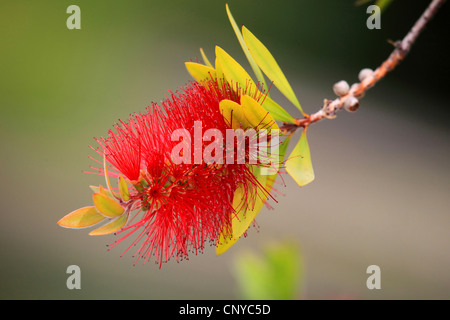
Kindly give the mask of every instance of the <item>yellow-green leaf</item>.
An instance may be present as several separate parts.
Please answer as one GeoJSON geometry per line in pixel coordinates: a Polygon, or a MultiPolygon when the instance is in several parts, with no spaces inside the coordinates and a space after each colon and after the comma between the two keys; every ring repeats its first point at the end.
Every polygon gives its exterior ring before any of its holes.
{"type": "Polygon", "coordinates": [[[249,75],[241,65],[236,61],[226,52],[218,46],[216,46],[216,63],[220,64],[223,73],[227,82],[234,87],[238,83],[241,89],[245,91],[247,95],[252,95],[256,92],[258,88],[249,75]]]}
{"type": "MultiPolygon", "coordinates": [[[[238,84],[245,95],[253,96],[257,96],[261,94],[256,85],[242,66],[220,47],[216,46],[216,67],[217,75],[220,79],[219,70],[223,73],[226,81],[235,89],[236,84],[238,84]]],[[[266,96],[262,104],[263,107],[277,120],[286,122],[295,123],[294,118],[286,111],[269,97],[266,96]]]]}
{"type": "Polygon", "coordinates": [[[98,186],[89,185],[90,189],[95,193],[102,193],[112,198],[114,197],[110,191],[111,190],[104,189],[104,187],[102,185],[98,186]]]}
{"type": "Polygon", "coordinates": [[[70,228],[82,228],[89,227],[96,224],[106,218],[98,212],[94,206],[90,206],[88,207],[84,207],[74,211],[68,214],[58,221],[57,224],[63,227],[70,228]]]}
{"type": "Polygon", "coordinates": [[[285,110],[277,103],[269,97],[265,97],[263,102],[262,105],[273,117],[276,120],[289,123],[295,123],[295,119],[285,110]]]}
{"type": "Polygon", "coordinates": [[[244,187],[242,186],[235,191],[233,202],[233,206],[237,212],[236,217],[233,217],[232,222],[232,230],[234,239],[239,239],[244,233],[248,228],[256,217],[262,208],[265,201],[265,196],[261,197],[260,198],[261,194],[257,195],[254,203],[251,207],[246,203],[242,203],[242,199],[244,198],[244,187]]]}
{"type": "Polygon", "coordinates": [[[123,215],[112,220],[106,224],[101,227],[90,232],[89,235],[93,236],[104,235],[108,234],[113,233],[121,229],[126,223],[128,219],[128,213],[123,215]]]}
{"type": "Polygon", "coordinates": [[[204,52],[204,51],[201,47],[200,49],[200,53],[201,51],[202,58],[206,66],[207,66],[213,69],[213,67],[209,60],[204,52]]]}
{"type": "Polygon", "coordinates": [[[119,190],[122,200],[126,202],[126,200],[127,202],[130,198],[129,190],[127,184],[122,176],[120,176],[119,179],[119,190]]]}
{"type": "Polygon", "coordinates": [[[301,187],[313,181],[315,177],[314,172],[311,161],[311,156],[306,134],[306,130],[303,130],[302,134],[297,144],[287,160],[285,164],[286,170],[288,173],[297,183],[301,187]]]}
{"type": "Polygon", "coordinates": [[[107,217],[116,217],[120,215],[124,212],[124,208],[117,202],[111,198],[104,194],[100,193],[94,193],[93,195],[93,199],[95,206],[99,212],[103,215],[107,217]]]}
{"type": "Polygon", "coordinates": [[[242,31],[245,42],[251,54],[259,66],[267,76],[280,91],[288,99],[304,114],[299,102],[286,78],[278,64],[270,52],[248,29],[243,26],[242,31]]]}
{"type": "Polygon", "coordinates": [[[242,95],[240,100],[243,112],[246,119],[251,124],[253,128],[264,129],[269,131],[273,129],[279,129],[279,128],[273,117],[254,99],[247,95],[242,95]]]}
{"type": "Polygon", "coordinates": [[[217,242],[216,251],[216,255],[220,255],[226,252],[238,239],[234,239],[231,234],[230,236],[226,231],[227,230],[222,230],[222,231],[217,242]]]}
{"type": "Polygon", "coordinates": [[[106,154],[104,154],[104,163],[103,161],[104,167],[104,172],[107,188],[108,186],[108,189],[114,198],[119,199],[119,196],[115,194],[115,193],[112,188],[110,182],[108,172],[106,158],[106,154]]]}
{"type": "Polygon", "coordinates": [[[200,83],[211,80],[216,78],[216,71],[211,67],[203,65],[198,63],[190,62],[185,62],[185,65],[188,71],[195,80],[200,83]]]}
{"type": "Polygon", "coordinates": [[[232,128],[236,130],[241,128],[245,130],[247,128],[251,126],[248,122],[244,116],[244,113],[241,105],[233,101],[229,100],[222,100],[219,104],[219,108],[223,116],[226,120],[232,127],[232,128]]]}
{"type": "Polygon", "coordinates": [[[244,52],[250,64],[250,65],[254,72],[256,77],[261,84],[263,85],[264,89],[268,96],[270,96],[268,92],[268,88],[266,82],[262,73],[260,69],[250,53],[238,26],[229,9],[228,4],[226,4],[226,8],[227,14],[233,29],[244,52]]]}

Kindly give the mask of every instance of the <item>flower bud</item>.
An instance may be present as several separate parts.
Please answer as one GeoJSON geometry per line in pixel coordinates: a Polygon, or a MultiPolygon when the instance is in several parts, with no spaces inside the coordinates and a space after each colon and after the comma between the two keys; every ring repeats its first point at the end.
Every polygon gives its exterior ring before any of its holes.
{"type": "Polygon", "coordinates": [[[359,100],[356,98],[352,96],[347,99],[346,100],[344,103],[344,109],[349,112],[354,112],[358,109],[359,105],[359,100]]]}
{"type": "Polygon", "coordinates": [[[358,93],[360,94],[355,94],[355,92],[358,88],[360,85],[360,83],[354,83],[350,88],[350,90],[351,94],[358,98],[360,98],[364,97],[364,92],[358,93]]]}
{"type": "Polygon", "coordinates": [[[342,96],[346,95],[349,91],[349,86],[347,82],[343,80],[341,81],[340,81],[335,84],[334,83],[333,89],[334,93],[338,96],[342,96]]]}
{"type": "Polygon", "coordinates": [[[368,68],[366,68],[362,69],[359,73],[358,78],[361,82],[368,77],[373,75],[373,73],[374,73],[372,69],[368,68]]]}

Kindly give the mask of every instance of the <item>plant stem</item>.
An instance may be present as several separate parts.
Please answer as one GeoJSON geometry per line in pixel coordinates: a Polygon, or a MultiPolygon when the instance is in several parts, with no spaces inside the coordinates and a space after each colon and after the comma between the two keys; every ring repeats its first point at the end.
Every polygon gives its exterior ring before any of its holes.
{"type": "Polygon", "coordinates": [[[333,100],[324,99],[323,108],[315,113],[295,120],[295,124],[288,123],[284,123],[280,129],[286,133],[294,131],[301,127],[306,128],[311,124],[319,121],[325,118],[331,119],[336,117],[336,112],[342,109],[349,99],[358,99],[363,97],[366,91],[375,85],[379,81],[389,72],[393,70],[405,57],[410,50],[413,44],[428,22],[436,13],[440,7],[446,0],[433,0],[405,37],[402,40],[395,43],[395,48],[389,56],[373,73],[366,77],[360,82],[352,85],[348,93],[333,100]]]}

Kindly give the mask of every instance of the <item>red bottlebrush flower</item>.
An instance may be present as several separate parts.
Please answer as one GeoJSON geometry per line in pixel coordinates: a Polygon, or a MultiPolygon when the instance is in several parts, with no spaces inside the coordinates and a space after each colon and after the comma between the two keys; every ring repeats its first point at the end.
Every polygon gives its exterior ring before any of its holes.
{"type": "MultiPolygon", "coordinates": [[[[99,173],[114,176],[124,175],[129,181],[129,199],[119,201],[126,211],[137,210],[135,216],[117,233],[123,235],[109,247],[113,247],[132,234],[138,235],[129,247],[137,246],[136,257],[144,259],[144,263],[154,255],[156,263],[162,264],[174,256],[177,260],[189,257],[188,252],[201,253],[207,241],[215,245],[221,235],[231,234],[232,219],[236,213],[233,203],[236,190],[240,187],[244,189],[241,201],[250,207],[261,194],[268,195],[252,172],[252,167],[247,164],[208,163],[202,157],[199,163],[195,154],[198,141],[188,141],[191,145],[189,157],[192,161],[185,163],[173,163],[172,152],[179,142],[171,139],[173,132],[177,130],[184,130],[192,137],[198,136],[197,129],[206,132],[210,129],[218,131],[224,138],[231,127],[224,117],[219,106],[221,100],[240,101],[241,90],[232,90],[227,86],[219,87],[216,82],[211,82],[208,87],[193,81],[181,91],[158,104],[154,103],[144,114],[133,114],[127,122],[121,121],[114,126],[116,132],[110,130],[107,138],[96,139],[101,146],[95,150],[111,164],[109,170],[98,168],[99,173]]],[[[208,144],[202,143],[200,151],[202,155],[208,144]]]]}
{"type": "MultiPolygon", "coordinates": [[[[266,94],[268,90],[263,78],[258,76],[260,88],[240,65],[221,48],[216,47],[215,68],[207,61],[206,65],[190,62],[186,63],[187,69],[196,81],[191,83],[159,104],[154,103],[143,113],[135,113],[126,121],[119,121],[105,138],[96,139],[100,147],[93,148],[103,159],[103,167],[95,169],[106,177],[106,186],[92,187],[94,205],[81,208],[66,215],[58,222],[61,226],[71,228],[83,228],[106,222],[100,227],[90,232],[90,235],[119,234],[119,239],[110,245],[110,249],[131,236],[136,236],[125,253],[133,246],[137,248],[135,255],[146,262],[153,257],[159,265],[174,257],[179,260],[188,258],[189,253],[201,253],[207,242],[217,246],[216,253],[223,254],[245,233],[263,206],[272,197],[270,193],[292,135],[288,135],[280,145],[278,138],[279,129],[274,120],[295,124],[295,119],[266,94]],[[119,181],[118,188],[111,188],[110,177],[116,177],[119,181]]],[[[292,103],[302,110],[286,79],[268,50],[245,28],[243,38],[228,11],[231,22],[244,48],[250,47],[255,56],[249,60],[253,67],[257,64],[292,103]]],[[[314,180],[305,130],[286,164],[286,170],[302,186],[314,180]]]]}

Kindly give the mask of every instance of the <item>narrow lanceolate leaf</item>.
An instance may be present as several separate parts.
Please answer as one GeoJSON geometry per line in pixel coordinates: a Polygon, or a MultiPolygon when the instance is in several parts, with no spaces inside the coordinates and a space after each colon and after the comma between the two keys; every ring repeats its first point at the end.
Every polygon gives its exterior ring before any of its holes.
{"type": "Polygon", "coordinates": [[[128,213],[127,213],[110,221],[110,222],[97,229],[96,229],[89,233],[89,235],[93,236],[104,235],[108,234],[113,233],[121,229],[126,223],[128,219],[128,213]]]}
{"type": "Polygon", "coordinates": [[[204,51],[201,47],[200,49],[201,55],[204,62],[206,66],[209,66],[207,67],[213,68],[213,67],[211,63],[204,52],[204,51]]]}
{"type": "Polygon", "coordinates": [[[94,193],[93,195],[93,199],[95,206],[99,212],[103,215],[107,217],[115,217],[119,216],[124,213],[124,208],[117,202],[111,198],[104,194],[100,193],[94,193]]]}
{"type": "Polygon", "coordinates": [[[243,112],[245,117],[249,123],[251,123],[253,128],[264,129],[269,131],[273,129],[279,129],[279,128],[273,117],[254,99],[247,95],[242,95],[240,100],[243,112]]]}
{"type": "Polygon", "coordinates": [[[110,180],[109,178],[107,165],[106,158],[106,154],[104,154],[104,163],[103,161],[104,168],[104,172],[107,188],[108,186],[108,189],[113,196],[114,198],[119,199],[119,196],[116,195],[113,190],[111,186],[110,180]]]}
{"type": "Polygon", "coordinates": [[[119,190],[122,200],[126,202],[126,200],[127,202],[130,198],[129,190],[127,184],[122,176],[120,176],[119,179],[119,190]]]}
{"type": "Polygon", "coordinates": [[[105,219],[105,217],[98,212],[94,206],[90,206],[88,207],[84,207],[74,211],[68,214],[58,221],[57,224],[64,227],[69,228],[82,228],[89,227],[96,224],[105,219]]]}
{"type": "Polygon", "coordinates": [[[297,183],[301,187],[313,181],[315,177],[314,172],[311,161],[310,151],[309,146],[307,141],[306,130],[304,130],[297,144],[287,160],[285,164],[286,170],[288,173],[297,183]]]}
{"type": "Polygon", "coordinates": [[[190,62],[186,62],[185,65],[188,71],[195,80],[200,83],[207,81],[212,80],[216,78],[216,71],[211,67],[203,65],[198,63],[190,62]]]}
{"type": "Polygon", "coordinates": [[[266,82],[262,73],[260,69],[250,53],[238,26],[232,15],[230,10],[229,9],[228,4],[226,4],[226,8],[227,14],[233,29],[244,52],[250,64],[250,65],[254,72],[256,77],[260,83],[261,84],[262,84],[264,89],[268,96],[270,96],[268,92],[268,88],[266,82]]]}
{"type": "Polygon", "coordinates": [[[243,37],[248,47],[251,54],[259,66],[267,76],[280,91],[282,93],[303,113],[304,113],[297,98],[294,93],[290,85],[278,64],[268,49],[250,32],[247,28],[243,27],[243,37]]]}
{"type": "MultiPolygon", "coordinates": [[[[258,96],[260,93],[256,85],[242,66],[220,47],[216,46],[216,67],[217,75],[220,79],[219,70],[220,70],[226,81],[234,87],[237,83],[246,94],[250,96],[258,96]]],[[[294,118],[286,111],[269,97],[265,97],[264,101],[261,105],[275,118],[273,119],[285,122],[295,123],[294,118]]]]}

